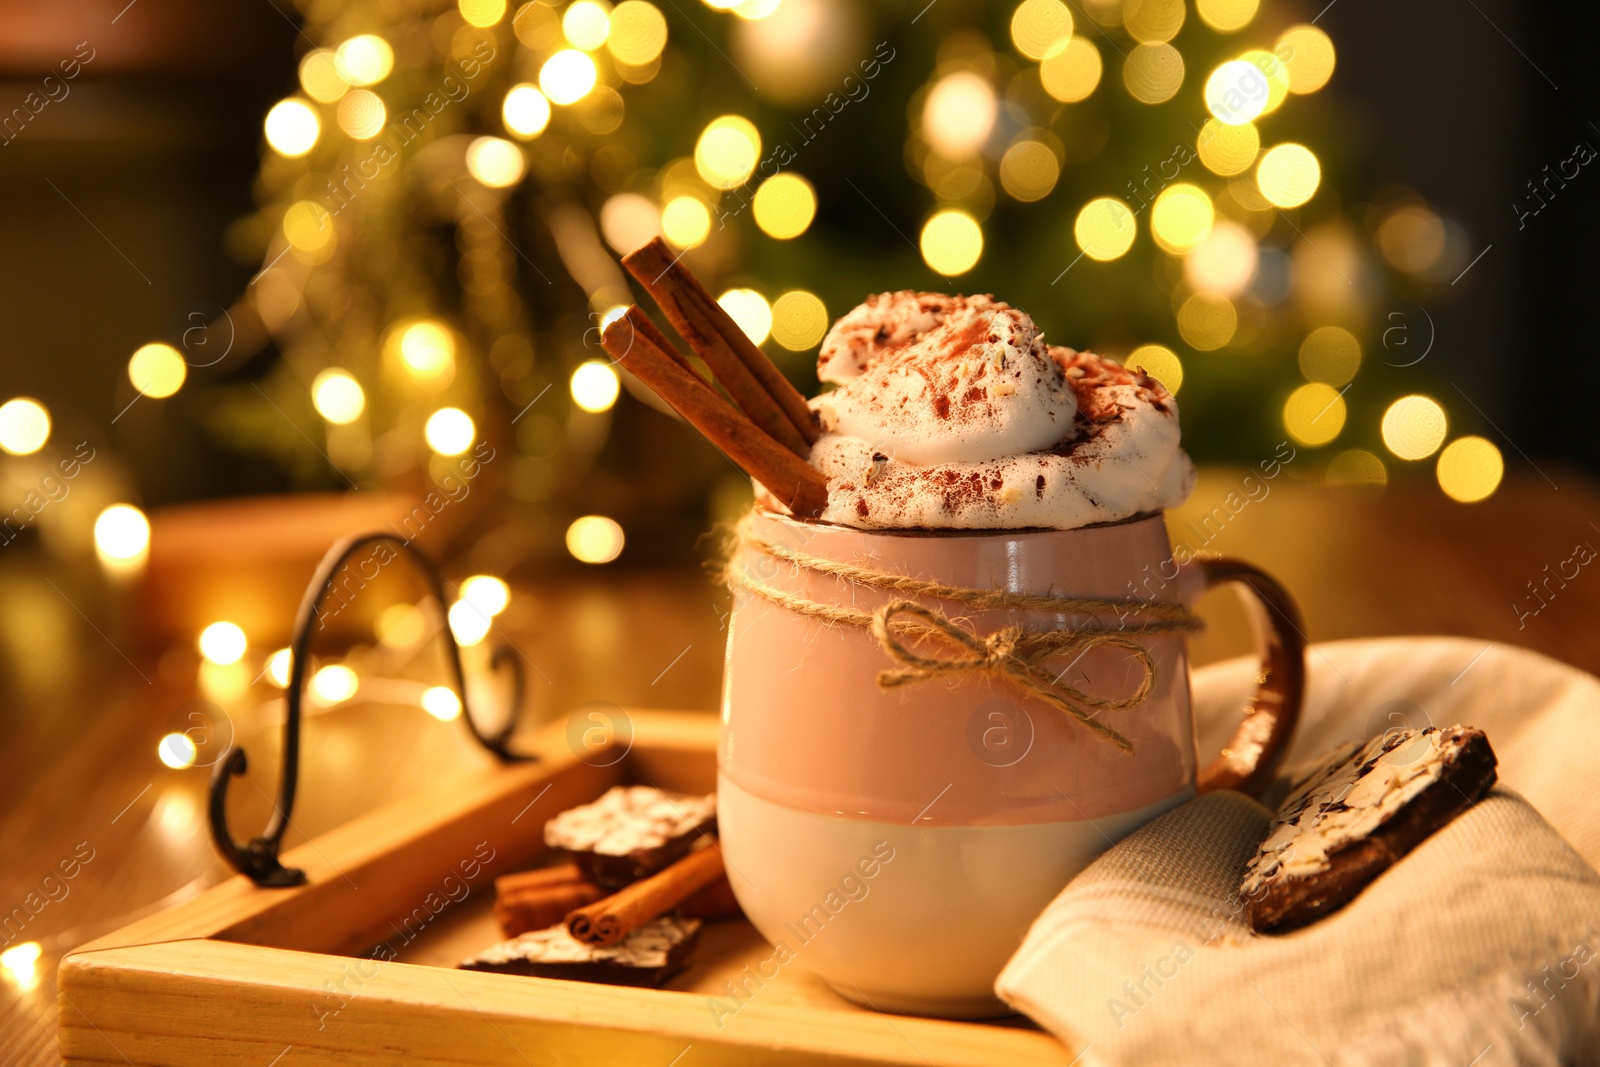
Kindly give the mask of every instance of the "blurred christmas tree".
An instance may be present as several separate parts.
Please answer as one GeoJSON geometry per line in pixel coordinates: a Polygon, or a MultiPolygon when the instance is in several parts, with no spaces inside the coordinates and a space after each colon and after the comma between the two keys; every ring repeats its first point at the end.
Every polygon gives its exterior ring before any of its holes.
{"type": "MultiPolygon", "coordinates": [[[[503,0],[305,0],[299,90],[268,113],[259,212],[241,228],[265,263],[248,296],[283,357],[267,376],[217,410],[217,427],[303,468],[307,481],[426,488],[494,450],[481,469],[533,553],[559,544],[570,519],[596,511],[670,544],[689,537],[744,492],[731,469],[687,431],[671,430],[649,392],[619,377],[597,345],[597,326],[633,298],[613,258],[661,232],[803,389],[815,387],[810,358],[828,323],[871,291],[903,287],[988,291],[1033,313],[1053,342],[1095,349],[1144,366],[1181,396],[1187,441],[1196,458],[1257,462],[1287,437],[1309,456],[1296,471],[1340,484],[1383,485],[1391,461],[1430,458],[1445,444],[1446,412],[1400,378],[1411,352],[1385,339],[1385,294],[1421,305],[1466,264],[1466,235],[1405,192],[1341,199],[1351,118],[1318,94],[1335,71],[1334,45],[1319,28],[1251,0],[1028,0],[1002,11],[959,0],[882,5],[835,0],[754,0],[690,8],[641,0],[508,4],[503,0]],[[314,455],[278,412],[325,426],[314,455]]],[[[1482,438],[1461,438],[1442,451],[1437,476],[1457,500],[1486,496],[1500,480],[1500,454],[1482,438]]],[[[621,546],[613,526],[590,526],[590,540],[566,538],[578,558],[605,559],[621,546]]]]}

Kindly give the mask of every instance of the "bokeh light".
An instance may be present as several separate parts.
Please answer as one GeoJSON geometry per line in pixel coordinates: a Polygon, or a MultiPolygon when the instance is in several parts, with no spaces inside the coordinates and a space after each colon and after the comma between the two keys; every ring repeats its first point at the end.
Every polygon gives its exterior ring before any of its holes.
{"type": "Polygon", "coordinates": [[[566,531],[565,540],[568,551],[576,559],[584,563],[599,564],[611,562],[621,554],[625,543],[624,533],[620,525],[609,517],[598,515],[587,515],[574,520],[566,531]]]}
{"type": "Polygon", "coordinates": [[[1218,32],[1233,32],[1247,25],[1255,16],[1258,10],[1259,0],[1196,0],[1196,10],[1201,19],[1218,32]]]}
{"type": "Polygon", "coordinates": [[[1074,35],[1064,48],[1046,57],[1041,64],[1039,71],[1042,85],[1053,98],[1065,104],[1086,99],[1098,85],[1102,75],[1102,59],[1096,47],[1081,35],[1074,35]]]}
{"type": "Polygon", "coordinates": [[[1018,52],[1031,59],[1040,60],[1057,53],[1065,48],[1073,33],[1073,19],[1071,11],[1059,0],[1023,0],[1014,11],[1010,24],[1011,39],[1018,52]]]}
{"type": "Polygon", "coordinates": [[[384,38],[373,34],[363,34],[351,38],[339,45],[335,58],[338,72],[354,86],[368,86],[382,81],[393,70],[394,56],[392,48],[384,38]]]}
{"type": "Polygon", "coordinates": [[[798,175],[786,172],[777,174],[763,182],[756,192],[752,205],[756,222],[762,231],[775,238],[788,239],[796,237],[805,232],[815,217],[817,205],[815,193],[810,183],[798,175]]]}
{"type": "Polygon", "coordinates": [[[1446,248],[1446,228],[1438,215],[1422,205],[1406,204],[1389,213],[1380,224],[1377,233],[1377,242],[1384,259],[1395,268],[1412,273],[1422,273],[1438,262],[1446,248]]]}
{"type": "Polygon", "coordinates": [[[28,941],[6,948],[0,955],[0,968],[9,980],[25,992],[33,990],[38,984],[37,966],[42,954],[42,947],[38,941],[28,941]]]}
{"type": "Polygon", "coordinates": [[[492,618],[504,612],[509,605],[510,589],[506,582],[498,577],[482,574],[470,576],[462,582],[460,588],[460,598],[470,603],[484,614],[492,618]]]}
{"type": "Polygon", "coordinates": [[[1252,121],[1266,111],[1270,96],[1270,86],[1266,75],[1257,65],[1242,59],[1226,61],[1218,66],[1208,78],[1204,94],[1207,110],[1220,122],[1227,125],[1238,125],[1252,121]]]}
{"type": "Polygon", "coordinates": [[[1249,288],[1256,275],[1259,262],[1259,252],[1254,236],[1247,229],[1235,222],[1224,220],[1217,222],[1201,243],[1184,258],[1184,278],[1195,291],[1215,292],[1230,297],[1240,295],[1249,288]]]}
{"type": "Polygon", "coordinates": [[[267,660],[264,673],[270,684],[280,689],[288,686],[291,677],[293,660],[292,651],[288,648],[280,648],[272,653],[267,660]]]}
{"type": "Polygon", "coordinates": [[[1311,331],[1300,345],[1298,359],[1300,370],[1308,381],[1341,386],[1353,379],[1361,364],[1362,352],[1358,339],[1351,332],[1336,326],[1324,326],[1311,331]]]}
{"type": "Polygon", "coordinates": [[[1157,44],[1170,41],[1182,27],[1186,13],[1184,0],[1126,0],[1123,7],[1123,23],[1129,35],[1144,44],[1157,44]]]}
{"type": "Polygon", "coordinates": [[[562,16],[562,30],[565,37],[574,47],[593,52],[604,44],[610,32],[610,13],[608,5],[594,0],[574,0],[562,16]]]}
{"type": "Polygon", "coordinates": [[[320,132],[320,122],[315,111],[303,101],[291,98],[280,102],[270,109],[264,121],[264,130],[269,146],[281,155],[291,158],[303,156],[314,147],[320,132]]]}
{"type": "Polygon", "coordinates": [[[1443,442],[1449,426],[1445,410],[1437,401],[1425,395],[1413,394],[1399,399],[1392,403],[1382,417],[1381,432],[1384,443],[1396,457],[1407,460],[1420,460],[1433,454],[1443,442]]]}
{"type": "Polygon", "coordinates": [[[705,241],[710,232],[711,218],[709,210],[702,200],[693,196],[686,195],[673,198],[663,207],[661,214],[661,232],[667,241],[680,248],[689,248],[697,246],[705,241]]]}
{"type": "Polygon", "coordinates": [[[755,127],[749,120],[737,115],[723,115],[709,122],[697,141],[694,153],[695,166],[702,179],[716,189],[735,189],[749,179],[758,162],[761,148],[761,138],[755,127]]]}
{"type": "Polygon", "coordinates": [[[1074,236],[1079,249],[1090,258],[1099,261],[1109,261],[1122,256],[1132,245],[1136,232],[1135,216],[1122,200],[1112,197],[1102,197],[1092,200],[1081,209],[1074,222],[1074,236]]]}
{"type": "Polygon", "coordinates": [[[1177,49],[1166,43],[1150,43],[1137,45],[1126,57],[1123,69],[1124,86],[1134,98],[1145,104],[1159,104],[1171,99],[1182,86],[1185,70],[1183,58],[1177,49]]]}
{"type": "Polygon", "coordinates": [[[235,623],[228,621],[219,621],[206,626],[198,636],[198,648],[204,659],[213,663],[226,665],[238,662],[248,650],[248,639],[242,628],[235,623]]]}
{"type": "Polygon", "coordinates": [[[615,404],[620,392],[620,379],[614,368],[605,360],[589,360],[579,365],[572,373],[569,385],[571,395],[575,404],[584,411],[598,413],[610,410],[615,404]]]}
{"type": "Polygon", "coordinates": [[[922,115],[922,133],[935,151],[946,157],[959,158],[974,154],[986,143],[994,127],[998,112],[998,100],[994,89],[988,80],[971,71],[960,71],[946,75],[936,82],[925,99],[922,115]]]}
{"type": "Polygon", "coordinates": [[[468,171],[477,181],[490,188],[505,188],[516,184],[523,176],[526,164],[521,148],[512,142],[498,137],[484,136],[474,139],[469,145],[465,154],[465,160],[468,171]]]}
{"type": "Polygon", "coordinates": [[[339,368],[326,368],[314,378],[311,389],[313,406],[324,419],[336,425],[345,425],[355,422],[363,413],[366,401],[364,391],[358,381],[346,370],[339,368]]]}
{"type": "Polygon", "coordinates": [[[549,124],[552,112],[549,100],[538,87],[530,83],[520,83],[508,91],[502,106],[502,119],[508,131],[521,139],[531,139],[542,133],[549,124]]]}
{"type": "Polygon", "coordinates": [[[1466,436],[1454,440],[1440,452],[1436,467],[1436,474],[1441,489],[1452,499],[1462,503],[1472,503],[1485,499],[1497,489],[1504,475],[1504,460],[1498,447],[1484,437],[1466,436]]]}
{"type": "Polygon", "coordinates": [[[1185,182],[1169,185],[1159,193],[1151,209],[1151,230],[1156,243],[1165,251],[1176,254],[1188,252],[1198,246],[1209,234],[1215,219],[1214,208],[1208,195],[1197,186],[1185,182]]]}
{"type": "Polygon", "coordinates": [[[1311,25],[1300,25],[1287,30],[1279,37],[1274,49],[1275,54],[1282,57],[1287,73],[1289,91],[1298,94],[1314,93],[1328,82],[1336,66],[1336,55],[1332,40],[1320,29],[1311,25]]]}
{"type": "Polygon", "coordinates": [[[1024,138],[1016,141],[1008,148],[1001,161],[999,171],[1002,186],[1010,196],[1019,201],[1030,202],[1042,199],[1053,190],[1059,178],[1061,166],[1055,151],[1047,144],[1031,138],[1024,138]]]}
{"type": "Polygon", "coordinates": [[[400,333],[399,350],[402,361],[409,372],[420,378],[435,378],[454,368],[455,346],[453,336],[448,329],[435,322],[421,321],[409,325],[400,333]]]}
{"type": "Polygon", "coordinates": [[[151,535],[150,523],[141,510],[129,504],[114,504],[102,510],[95,521],[93,533],[97,554],[102,562],[113,569],[124,569],[138,566],[147,558],[151,535]]]}
{"type": "Polygon", "coordinates": [[[1157,380],[1172,395],[1177,395],[1183,380],[1183,368],[1178,356],[1171,349],[1158,344],[1144,344],[1133,350],[1123,364],[1130,368],[1141,368],[1151,377],[1157,380]]]}
{"type": "Polygon", "coordinates": [[[1188,345],[1200,351],[1210,351],[1223,347],[1233,338],[1238,326],[1237,310],[1227,297],[1215,292],[1197,292],[1187,297],[1179,307],[1177,321],[1180,334],[1188,345]]]}
{"type": "Polygon", "coordinates": [[[644,0],[625,0],[611,12],[606,46],[616,60],[627,66],[642,67],[653,62],[662,53],[668,38],[667,22],[659,9],[644,0]]]}
{"type": "Polygon", "coordinates": [[[302,200],[291,204],[285,211],[281,226],[282,231],[291,246],[308,262],[322,262],[331,254],[336,242],[336,233],[332,215],[322,204],[309,200],[302,200]]]}
{"type": "Polygon", "coordinates": [[[717,298],[720,305],[753,343],[759,345],[765,342],[770,333],[773,319],[771,307],[762,294],[750,288],[736,288],[725,291],[717,298]]]}
{"type": "Polygon", "coordinates": [[[619,253],[628,254],[662,233],[661,210],[647,197],[637,193],[619,193],[609,198],[601,208],[599,220],[601,231],[607,242],[619,253]]]}
{"type": "Polygon", "coordinates": [[[1362,449],[1348,449],[1337,454],[1330,461],[1324,473],[1325,484],[1330,487],[1345,489],[1381,490],[1387,483],[1387,470],[1381,458],[1369,451],[1362,449]]]}
{"type": "Polygon", "coordinates": [[[1241,54],[1240,59],[1255,66],[1265,78],[1267,89],[1267,94],[1262,113],[1269,114],[1277,110],[1288,96],[1289,88],[1289,74],[1286,65],[1275,53],[1259,49],[1254,49],[1241,54]]]}
{"type": "Polygon", "coordinates": [[[506,0],[458,0],[458,8],[463,19],[471,25],[482,28],[490,27],[496,24],[504,17],[507,7],[506,0]]]}
{"type": "Polygon", "coordinates": [[[320,103],[332,103],[344,95],[352,85],[340,71],[337,65],[334,52],[328,49],[318,48],[307,53],[300,63],[298,70],[299,80],[302,88],[308,96],[320,103]]]}
{"type": "Polygon", "coordinates": [[[387,120],[387,113],[384,103],[375,93],[365,89],[355,89],[343,96],[337,104],[336,113],[338,124],[348,135],[357,140],[369,140],[382,131],[387,120]]]}
{"type": "Polygon", "coordinates": [[[0,406],[0,450],[15,456],[28,455],[38,451],[48,441],[51,431],[51,420],[47,409],[39,401],[26,397],[16,397],[0,406]]]}
{"type": "Polygon", "coordinates": [[[820,343],[829,325],[828,314],[823,301],[813,293],[803,290],[791,290],[780,295],[772,306],[772,337],[781,346],[792,351],[806,351],[820,343]]]}
{"type": "Polygon", "coordinates": [[[138,348],[129,360],[128,375],[135,388],[144,396],[157,399],[169,397],[178,392],[186,380],[187,365],[181,354],[171,346],[163,343],[151,343],[138,348]]]}
{"type": "Polygon", "coordinates": [[[193,765],[198,752],[193,740],[184,733],[173,732],[163,736],[158,743],[157,748],[158,757],[163,764],[172,769],[185,769],[193,765]]]}
{"type": "Polygon", "coordinates": [[[1314,382],[1299,386],[1288,398],[1283,409],[1284,428],[1296,441],[1309,446],[1320,446],[1332,441],[1342,431],[1347,415],[1345,402],[1340,392],[1327,384],[1314,382]]]}
{"type": "Polygon", "coordinates": [[[373,628],[381,644],[393,648],[409,648],[418,644],[429,634],[429,617],[414,604],[401,602],[387,606],[379,615],[373,628]]]}
{"type": "Polygon", "coordinates": [[[450,607],[447,616],[448,624],[453,635],[458,643],[463,646],[471,646],[481,643],[490,631],[492,624],[490,616],[465,599],[458,601],[450,607]]]}
{"type": "Polygon", "coordinates": [[[1293,208],[1304,204],[1314,196],[1320,183],[1320,166],[1314,154],[1302,145],[1287,142],[1271,148],[1262,155],[1256,171],[1257,186],[1267,201],[1280,208],[1293,208]]]}
{"type": "Polygon", "coordinates": [[[599,74],[592,59],[586,52],[575,49],[566,49],[557,52],[544,63],[539,72],[539,86],[549,100],[558,105],[571,105],[584,98],[595,86],[599,74]]]}
{"type": "Polygon", "coordinates": [[[470,416],[459,408],[447,407],[436,411],[427,419],[424,429],[425,440],[432,450],[442,455],[453,456],[463,454],[472,444],[476,435],[475,426],[470,416]]]}
{"type": "Polygon", "coordinates": [[[446,722],[458,719],[462,712],[462,706],[459,698],[453,690],[447,687],[437,686],[426,689],[421,695],[419,703],[426,712],[438,720],[446,722]]]}
{"type": "Polygon", "coordinates": [[[354,696],[359,688],[359,677],[353,669],[341,664],[331,664],[318,669],[312,678],[310,686],[311,692],[321,703],[331,705],[347,700],[354,696]]]}
{"type": "Polygon", "coordinates": [[[983,251],[983,235],[978,223],[968,214],[960,210],[951,209],[937,212],[923,227],[920,238],[920,248],[925,262],[935,271],[948,277],[963,274],[976,265],[983,251]]]}
{"type": "Polygon", "coordinates": [[[1213,173],[1226,177],[1243,173],[1255,162],[1260,150],[1259,133],[1252,122],[1230,124],[1213,117],[1207,120],[1196,140],[1198,154],[1203,165],[1213,173]]]}

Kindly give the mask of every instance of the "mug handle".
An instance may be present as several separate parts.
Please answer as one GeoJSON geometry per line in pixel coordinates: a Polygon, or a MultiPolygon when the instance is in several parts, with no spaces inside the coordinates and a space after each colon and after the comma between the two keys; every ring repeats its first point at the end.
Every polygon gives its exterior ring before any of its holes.
{"type": "Polygon", "coordinates": [[[1199,594],[1221,584],[1235,584],[1248,594],[1245,601],[1260,661],[1255,694],[1244,710],[1244,720],[1218,757],[1198,775],[1198,791],[1233,790],[1256,796],[1266,788],[1287,752],[1288,742],[1300,718],[1304,698],[1306,641],[1298,607],[1283,586],[1260,569],[1234,558],[1216,557],[1189,560],[1180,566],[1197,573],[1199,594]]]}

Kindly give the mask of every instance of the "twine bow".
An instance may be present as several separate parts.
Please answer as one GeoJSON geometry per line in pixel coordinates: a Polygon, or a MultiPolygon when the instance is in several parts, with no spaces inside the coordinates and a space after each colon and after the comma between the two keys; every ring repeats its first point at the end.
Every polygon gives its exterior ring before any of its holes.
{"type": "Polygon", "coordinates": [[[891,688],[952,674],[975,672],[997,675],[1063,711],[1126,754],[1133,754],[1133,744],[1121,733],[1096,720],[1094,712],[1127,709],[1143,703],[1155,684],[1155,664],[1147,648],[1128,638],[1106,630],[1062,630],[1030,631],[1011,625],[984,636],[923,605],[907,600],[894,600],[873,613],[870,629],[886,653],[903,666],[878,673],[879,686],[891,688]],[[1115,647],[1130,652],[1142,670],[1136,691],[1124,698],[1108,699],[1090,695],[1065,679],[1066,673],[1082,654],[1095,647],[1115,647]],[[967,656],[941,657],[921,654],[896,635],[896,630],[937,636],[969,652],[967,656]],[[1080,655],[1059,672],[1052,672],[1041,663],[1047,657],[1075,652],[1080,655]],[[913,615],[923,623],[909,628],[895,625],[896,616],[913,615]]]}

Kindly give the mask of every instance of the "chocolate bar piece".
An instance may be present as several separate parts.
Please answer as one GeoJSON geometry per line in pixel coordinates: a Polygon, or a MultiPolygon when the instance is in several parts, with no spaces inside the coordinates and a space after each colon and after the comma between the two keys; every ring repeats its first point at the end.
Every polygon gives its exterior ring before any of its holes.
{"type": "Polygon", "coordinates": [[[690,796],[668,793],[650,786],[612,787],[595,802],[565,811],[548,821],[545,828],[545,844],[569,853],[587,878],[604,887],[619,888],[655,873],[686,855],[703,833],[715,832],[715,796],[690,796]]]}
{"type": "Polygon", "coordinates": [[[1249,864],[1240,890],[1253,928],[1261,932],[1291,930],[1339,909],[1404,855],[1482,796],[1496,781],[1496,758],[1483,731],[1456,726],[1396,731],[1339,747],[1284,800],[1269,834],[1249,864]]]}
{"type": "Polygon", "coordinates": [[[658,987],[684,968],[702,925],[698,920],[663,917],[638,928],[616,945],[604,947],[580,943],[560,924],[497,944],[458,964],[463,969],[641,987],[658,987]]]}

